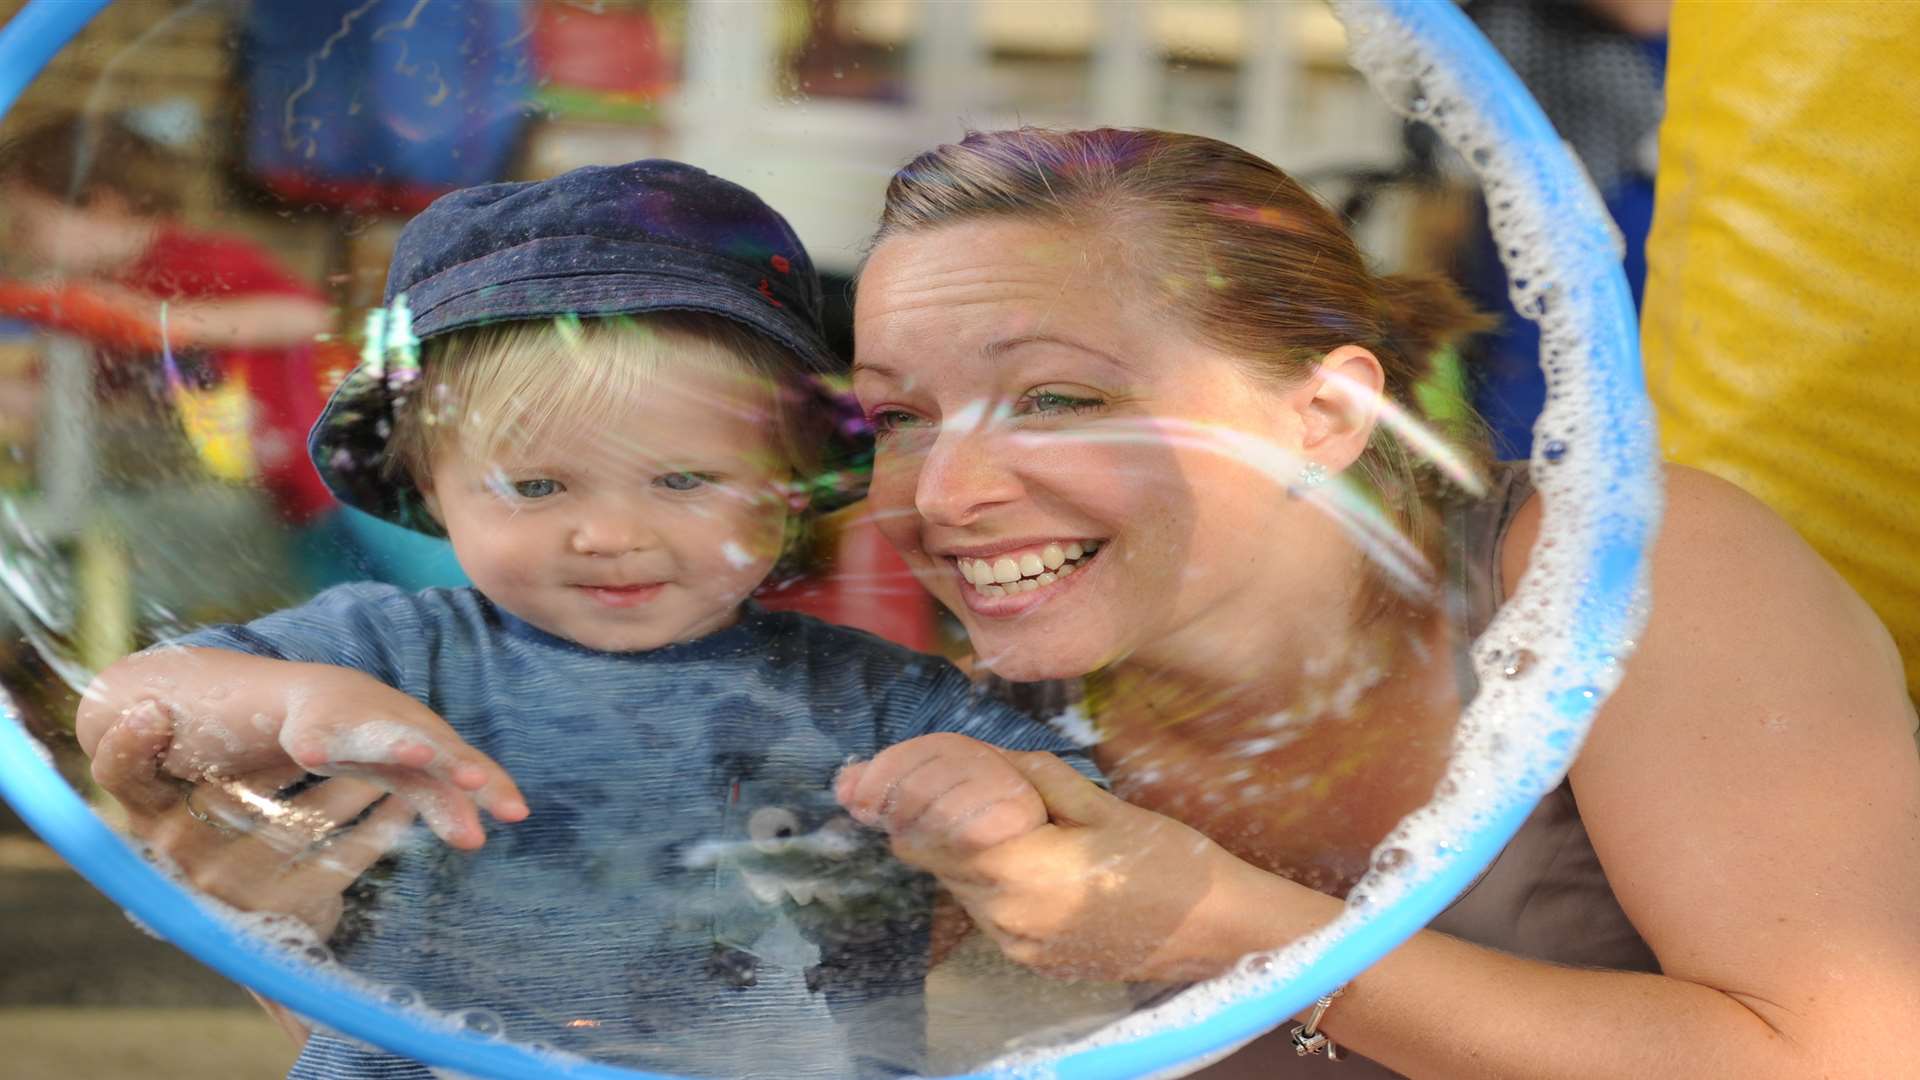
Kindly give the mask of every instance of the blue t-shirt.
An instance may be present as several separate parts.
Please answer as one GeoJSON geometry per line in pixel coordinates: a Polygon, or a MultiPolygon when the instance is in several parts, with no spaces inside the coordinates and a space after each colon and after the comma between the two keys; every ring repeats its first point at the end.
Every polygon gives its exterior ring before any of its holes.
{"type": "MultiPolygon", "coordinates": [[[[980,694],[952,664],[807,616],[748,608],[738,624],[695,641],[639,653],[600,653],[529,626],[470,589],[415,592],[358,583],[243,626],[207,627],[176,643],[356,668],[424,703],[513,776],[532,811],[520,824],[487,823],[487,844],[476,853],[451,850],[424,832],[362,881],[358,931],[335,943],[341,963],[398,995],[521,1042],[539,1042],[615,1064],[683,1074],[836,1078],[898,1075],[922,1068],[930,881],[889,858],[879,835],[855,828],[831,799],[831,780],[841,764],[918,735],[952,730],[1008,748],[1073,752],[1053,730],[980,694]]],[[[308,1042],[292,1078],[428,1078],[423,1066],[321,1031],[308,1042]]]]}

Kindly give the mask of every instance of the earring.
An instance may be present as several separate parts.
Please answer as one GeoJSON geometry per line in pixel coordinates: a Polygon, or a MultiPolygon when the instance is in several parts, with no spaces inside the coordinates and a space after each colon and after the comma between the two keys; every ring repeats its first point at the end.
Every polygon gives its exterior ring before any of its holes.
{"type": "Polygon", "coordinates": [[[1302,464],[1296,481],[1287,488],[1288,496],[1297,499],[1302,498],[1308,492],[1323,485],[1327,480],[1329,475],[1326,466],[1316,461],[1308,461],[1302,464]]]}

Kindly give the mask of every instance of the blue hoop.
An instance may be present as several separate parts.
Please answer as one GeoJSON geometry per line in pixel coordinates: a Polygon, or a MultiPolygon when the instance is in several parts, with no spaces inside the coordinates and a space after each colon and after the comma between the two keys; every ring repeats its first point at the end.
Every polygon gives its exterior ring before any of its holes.
{"type": "MultiPolygon", "coordinates": [[[[308,1017],[415,1059],[479,1076],[503,1078],[563,1075],[591,1080],[672,1080],[658,1075],[594,1064],[564,1066],[530,1049],[431,1024],[393,1011],[360,987],[287,957],[234,928],[166,879],[103,823],[56,773],[24,728],[9,714],[0,725],[0,791],[27,823],[93,884],[162,935],[219,972],[308,1017]]],[[[1655,491],[1657,462],[1638,354],[1634,308],[1612,247],[1611,224],[1596,203],[1575,197],[1586,178],[1523,85],[1454,4],[1427,0],[1384,0],[1375,6],[1419,41],[1426,55],[1458,80],[1499,146],[1523,161],[1528,184],[1546,196],[1557,230],[1548,247],[1560,278],[1578,285],[1591,310],[1592,427],[1607,433],[1590,449],[1628,495],[1655,491]]],[[[1329,988],[1352,979],[1428,923],[1493,860],[1529,814],[1533,799],[1519,790],[1443,858],[1439,870],[1393,903],[1363,918],[1286,984],[1271,992],[1234,1003],[1193,1025],[1064,1056],[1050,1070],[1065,1080],[1117,1080],[1162,1072],[1212,1055],[1271,1030],[1329,988]]],[[[1567,689],[1606,685],[1616,646],[1635,630],[1637,592],[1654,523],[1651,499],[1630,499],[1599,522],[1574,610],[1573,650],[1555,678],[1567,689]]],[[[0,33],[0,116],[59,49],[106,6],[107,0],[32,0],[0,33]]],[[[1559,723],[1585,726],[1603,695],[1562,692],[1551,696],[1559,723]]],[[[1562,775],[1571,764],[1579,739],[1556,740],[1532,763],[1541,774],[1562,775]]]]}

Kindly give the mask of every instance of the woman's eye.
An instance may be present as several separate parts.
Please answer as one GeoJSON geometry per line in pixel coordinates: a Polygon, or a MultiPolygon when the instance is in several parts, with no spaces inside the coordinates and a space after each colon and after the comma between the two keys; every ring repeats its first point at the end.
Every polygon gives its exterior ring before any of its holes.
{"type": "Polygon", "coordinates": [[[559,493],[563,488],[557,481],[550,479],[534,479],[513,482],[510,487],[518,497],[528,499],[542,499],[559,493]]]}
{"type": "Polygon", "coordinates": [[[680,492],[694,491],[711,483],[713,478],[704,474],[685,472],[676,472],[663,475],[655,480],[656,484],[667,489],[680,492]]]}
{"type": "Polygon", "coordinates": [[[1041,414],[1060,413],[1081,413],[1101,408],[1106,404],[1102,399],[1071,394],[1060,391],[1043,389],[1029,392],[1022,400],[1024,412],[1041,414]]]}
{"type": "Polygon", "coordinates": [[[911,413],[896,409],[880,409],[872,413],[868,418],[876,436],[881,437],[893,434],[904,429],[923,426],[925,421],[911,413]]]}

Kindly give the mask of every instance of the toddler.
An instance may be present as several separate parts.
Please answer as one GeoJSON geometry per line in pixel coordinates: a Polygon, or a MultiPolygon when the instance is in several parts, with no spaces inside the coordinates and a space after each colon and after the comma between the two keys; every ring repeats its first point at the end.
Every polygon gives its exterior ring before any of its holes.
{"type": "MultiPolygon", "coordinates": [[[[685,1073],[857,1077],[913,1072],[921,1056],[930,884],[892,860],[836,806],[829,789],[843,763],[921,735],[996,750],[1067,750],[1049,729],[981,698],[953,666],[850,629],[756,607],[749,598],[780,556],[828,435],[814,375],[835,366],[821,336],[819,282],[787,222],[749,192],[684,164],[653,160],[453,193],[436,202],[401,234],[387,288],[401,348],[372,353],[335,394],[309,440],[315,467],[343,502],[420,531],[447,535],[473,588],[408,593],[386,585],[350,584],[244,626],[214,626],[119,662],[99,677],[78,717],[83,746],[117,721],[161,715],[176,731],[166,769],[189,780],[236,775],[291,758],[313,773],[370,776],[411,802],[446,844],[412,843],[370,878],[359,930],[334,942],[347,967],[478,1028],[627,1065],[685,1073]]],[[[426,1068],[320,1030],[308,1040],[293,1077],[420,1077],[426,1068]]],[[[1017,834],[1046,819],[1030,789],[985,787],[947,797],[945,810],[1017,834]]],[[[261,808],[323,836],[336,822],[298,822],[298,796],[261,808]]],[[[198,813],[214,829],[223,823],[203,785],[198,813]]]]}

